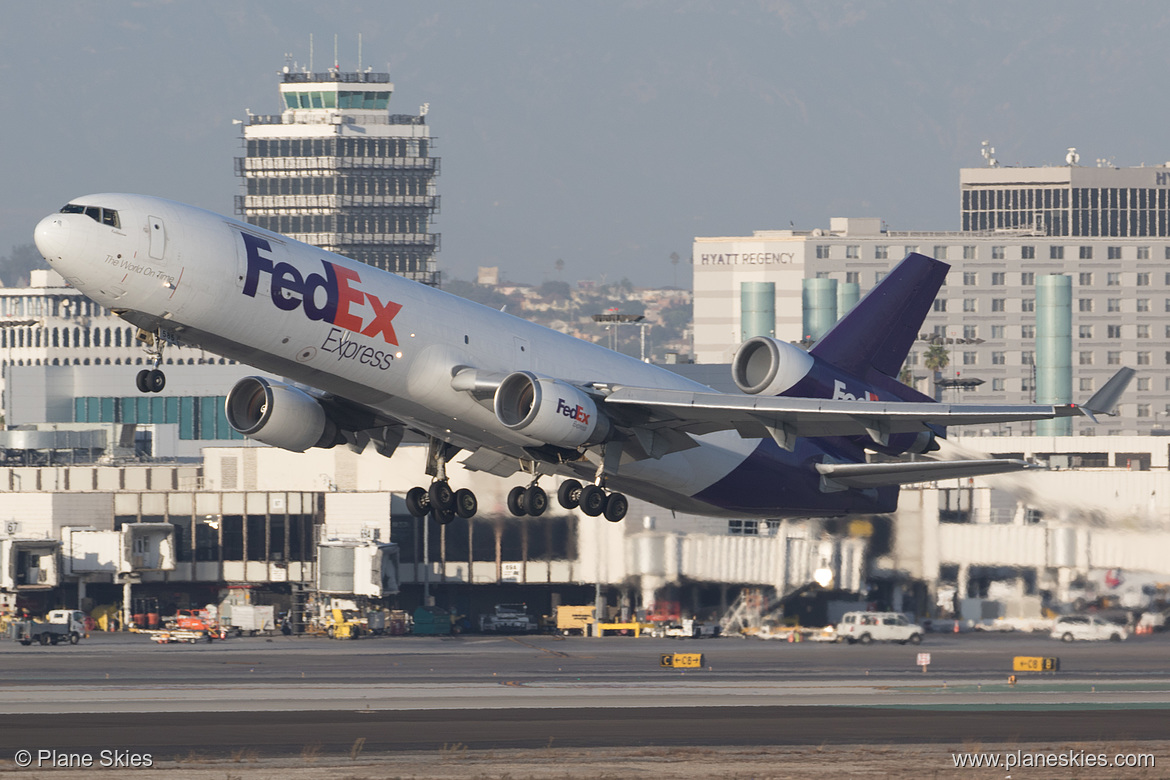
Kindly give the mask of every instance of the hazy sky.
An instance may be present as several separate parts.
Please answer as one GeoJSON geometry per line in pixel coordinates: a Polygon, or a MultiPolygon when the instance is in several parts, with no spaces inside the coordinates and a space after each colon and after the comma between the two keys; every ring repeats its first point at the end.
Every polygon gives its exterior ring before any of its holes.
{"type": "Polygon", "coordinates": [[[36,221],[74,196],[105,190],[156,194],[230,214],[239,188],[231,158],[242,155],[237,119],[246,112],[278,113],[277,75],[288,53],[306,65],[313,33],[316,71],[332,65],[335,33],[343,71],[357,68],[357,33],[363,33],[363,64],[389,70],[396,89],[390,110],[412,114],[425,101],[441,158],[440,268],[467,279],[478,265],[499,265],[506,278],[536,282],[557,278],[554,262],[561,257],[566,280],[628,277],[640,286],[672,282],[671,252],[683,256],[678,281],[689,284],[686,262],[695,235],[740,235],[755,229],[827,227],[831,216],[877,216],[892,229],[957,229],[958,168],[981,165],[980,140],[990,139],[1002,164],[1062,164],[1068,146],[1078,147],[1083,165],[1105,157],[1121,167],[1170,161],[1168,100],[1170,5],[1159,2],[811,2],[702,0],[601,2],[319,2],[153,2],[11,2],[0,3],[0,71],[6,107],[0,199],[0,254],[29,241],[36,221]]]}

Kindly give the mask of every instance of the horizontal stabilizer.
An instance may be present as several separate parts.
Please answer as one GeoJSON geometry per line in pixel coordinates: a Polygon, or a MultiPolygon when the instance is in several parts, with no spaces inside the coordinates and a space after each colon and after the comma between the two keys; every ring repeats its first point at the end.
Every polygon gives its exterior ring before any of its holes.
{"type": "Polygon", "coordinates": [[[1119,399],[1126,389],[1136,372],[1133,368],[1126,367],[1121,369],[1110,378],[1103,387],[1099,390],[1085,403],[1080,406],[1090,417],[1097,414],[1114,415],[1119,399]]]}
{"type": "Polygon", "coordinates": [[[879,463],[816,464],[816,469],[827,483],[826,489],[858,488],[863,489],[920,482],[981,476],[1022,470],[1032,467],[1026,461],[1017,459],[979,459],[952,461],[926,461],[879,463]]]}

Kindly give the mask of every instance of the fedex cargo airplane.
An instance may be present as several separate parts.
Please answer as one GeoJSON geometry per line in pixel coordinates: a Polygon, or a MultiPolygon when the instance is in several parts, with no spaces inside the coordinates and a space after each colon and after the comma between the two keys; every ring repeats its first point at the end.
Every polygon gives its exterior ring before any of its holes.
{"type": "Polygon", "coordinates": [[[1083,406],[942,405],[895,380],[949,267],[918,253],[909,255],[809,351],[773,338],[753,337],[739,347],[730,369],[741,394],[725,394],[661,368],[225,216],[159,198],[125,194],[98,194],[75,199],[36,225],[35,241],[44,258],[75,288],[132,324],[156,363],[135,377],[140,392],[158,392],[166,382],[160,366],[164,349],[193,344],[286,379],[285,383],[247,376],[226,396],[227,418],[236,431],[264,443],[294,451],[343,445],[392,455],[408,430],[427,437],[430,484],[407,493],[410,513],[443,522],[478,511],[473,492],[449,484],[445,465],[461,450],[470,452],[462,466],[506,477],[523,471],[527,484],[512,489],[507,504],[514,515],[541,515],[549,503],[539,479],[560,474],[559,504],[621,521],[631,494],[667,508],[708,515],[768,518],[892,512],[903,483],[991,474],[1028,467],[1018,460],[868,462],[868,453],[892,456],[933,451],[948,427],[1111,412],[1134,371],[1125,368],[1083,406]]]}

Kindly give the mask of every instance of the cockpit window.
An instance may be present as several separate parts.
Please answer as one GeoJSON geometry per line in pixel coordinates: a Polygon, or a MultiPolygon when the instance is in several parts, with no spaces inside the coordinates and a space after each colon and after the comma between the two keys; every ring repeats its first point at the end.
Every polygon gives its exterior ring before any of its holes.
{"type": "Polygon", "coordinates": [[[93,206],[86,206],[78,204],[67,204],[60,209],[60,213],[67,213],[84,214],[98,222],[114,228],[120,228],[120,222],[118,214],[116,210],[93,206]]]}

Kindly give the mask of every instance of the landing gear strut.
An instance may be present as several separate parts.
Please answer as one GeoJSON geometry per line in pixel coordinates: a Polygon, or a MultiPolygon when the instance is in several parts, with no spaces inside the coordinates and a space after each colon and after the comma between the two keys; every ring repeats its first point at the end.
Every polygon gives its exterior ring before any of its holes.
{"type": "Polygon", "coordinates": [[[454,490],[450,487],[446,473],[446,462],[458,452],[458,448],[433,437],[430,440],[426,473],[434,478],[429,488],[413,487],[407,493],[405,499],[407,510],[412,516],[421,518],[431,513],[437,522],[444,525],[453,521],[455,517],[470,518],[478,512],[478,502],[474,493],[466,488],[454,490]]]}

